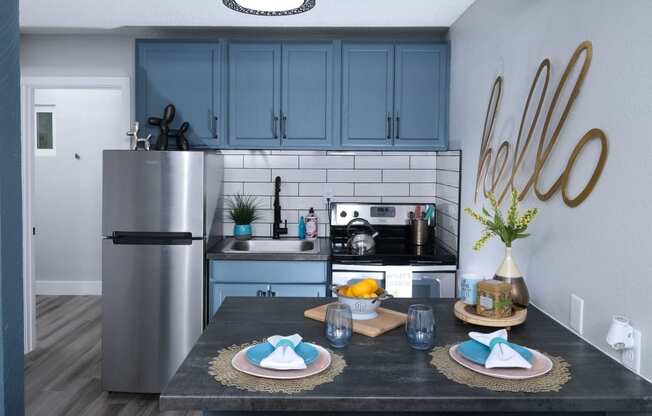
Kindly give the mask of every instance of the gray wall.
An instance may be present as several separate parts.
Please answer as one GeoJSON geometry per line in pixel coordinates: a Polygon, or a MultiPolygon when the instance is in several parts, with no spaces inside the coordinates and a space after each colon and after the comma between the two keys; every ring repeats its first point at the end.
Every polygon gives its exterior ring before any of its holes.
{"type": "Polygon", "coordinates": [[[0,98],[0,140],[2,147],[0,154],[0,340],[0,415],[24,415],[23,373],[23,307],[22,266],[22,223],[20,115],[18,0],[3,0],[0,4],[0,90],[2,94],[0,98]]]}
{"type": "MultiPolygon", "coordinates": [[[[643,0],[622,2],[611,0],[549,0],[533,1],[511,0],[479,0],[451,27],[452,64],[450,129],[453,143],[458,143],[464,151],[462,198],[461,207],[480,206],[483,200],[474,205],[473,196],[483,123],[491,86],[496,76],[502,74],[504,78],[503,98],[495,129],[494,148],[505,139],[514,142],[527,94],[539,63],[547,56],[552,60],[551,87],[548,92],[548,103],[572,53],[582,40],[593,41],[594,57],[588,75],[542,178],[545,190],[561,172],[572,149],[583,134],[593,127],[602,128],[610,140],[609,158],[603,174],[594,191],[584,203],[575,209],[567,208],[559,194],[546,202],[541,202],[531,193],[523,205],[540,207],[540,215],[532,229],[532,238],[515,243],[515,257],[527,279],[534,303],[564,324],[569,324],[570,296],[573,292],[585,300],[584,337],[611,355],[616,355],[606,344],[605,337],[612,315],[623,314],[631,318],[634,326],[642,331],[642,375],[652,378],[652,318],[649,307],[652,290],[652,262],[650,258],[652,195],[649,188],[652,181],[652,108],[650,104],[652,95],[652,26],[648,23],[652,12],[652,2],[643,0]]],[[[501,243],[493,241],[479,254],[471,250],[472,245],[482,228],[464,215],[462,219],[460,249],[463,268],[493,275],[502,257],[501,243]]],[[[593,143],[577,162],[570,188],[571,195],[576,195],[586,182],[597,159],[598,149],[593,143]]],[[[539,136],[537,132],[535,138],[525,172],[530,172],[539,136]]]]}

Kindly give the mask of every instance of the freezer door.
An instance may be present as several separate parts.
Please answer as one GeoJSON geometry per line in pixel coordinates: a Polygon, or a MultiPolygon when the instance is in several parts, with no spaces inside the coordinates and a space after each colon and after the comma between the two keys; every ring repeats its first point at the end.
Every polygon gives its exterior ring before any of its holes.
{"type": "Polygon", "coordinates": [[[128,151],[108,150],[103,153],[103,235],[109,236],[115,231],[158,232],[190,232],[195,238],[204,236],[204,152],[140,151],[128,151]]]}
{"type": "Polygon", "coordinates": [[[202,332],[203,322],[204,294],[203,251],[205,243],[201,240],[186,240],[184,244],[169,245],[153,244],[116,244],[107,238],[103,243],[102,279],[103,295],[102,376],[104,390],[111,391],[146,393],[159,393],[173,375],[202,332]]]}

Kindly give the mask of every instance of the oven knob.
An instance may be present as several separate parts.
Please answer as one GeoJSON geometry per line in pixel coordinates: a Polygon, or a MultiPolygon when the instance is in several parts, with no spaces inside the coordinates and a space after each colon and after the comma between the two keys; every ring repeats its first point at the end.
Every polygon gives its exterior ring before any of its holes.
{"type": "Polygon", "coordinates": [[[344,217],[348,216],[347,215],[346,211],[343,211],[340,213],[340,217],[344,218],[344,217]]]}
{"type": "Polygon", "coordinates": [[[353,215],[355,218],[359,217],[359,213],[358,211],[354,211],[353,215]]]}

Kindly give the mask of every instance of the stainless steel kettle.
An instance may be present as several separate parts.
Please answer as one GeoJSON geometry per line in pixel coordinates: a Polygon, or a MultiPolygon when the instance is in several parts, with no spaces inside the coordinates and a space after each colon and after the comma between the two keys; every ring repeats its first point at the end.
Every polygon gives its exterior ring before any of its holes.
{"type": "Polygon", "coordinates": [[[368,221],[362,218],[353,218],[347,225],[347,234],[349,238],[347,244],[353,254],[359,255],[372,254],[375,250],[375,238],[379,234],[368,221]],[[364,225],[369,231],[369,233],[361,232],[354,234],[351,227],[356,224],[364,225]]]}

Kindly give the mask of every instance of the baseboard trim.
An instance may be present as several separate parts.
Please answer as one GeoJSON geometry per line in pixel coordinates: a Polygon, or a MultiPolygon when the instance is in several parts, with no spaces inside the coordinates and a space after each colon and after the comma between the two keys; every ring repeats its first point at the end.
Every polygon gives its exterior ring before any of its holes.
{"type": "Polygon", "coordinates": [[[102,281],[61,281],[37,280],[34,287],[36,295],[101,295],[102,291],[102,281]]]}

